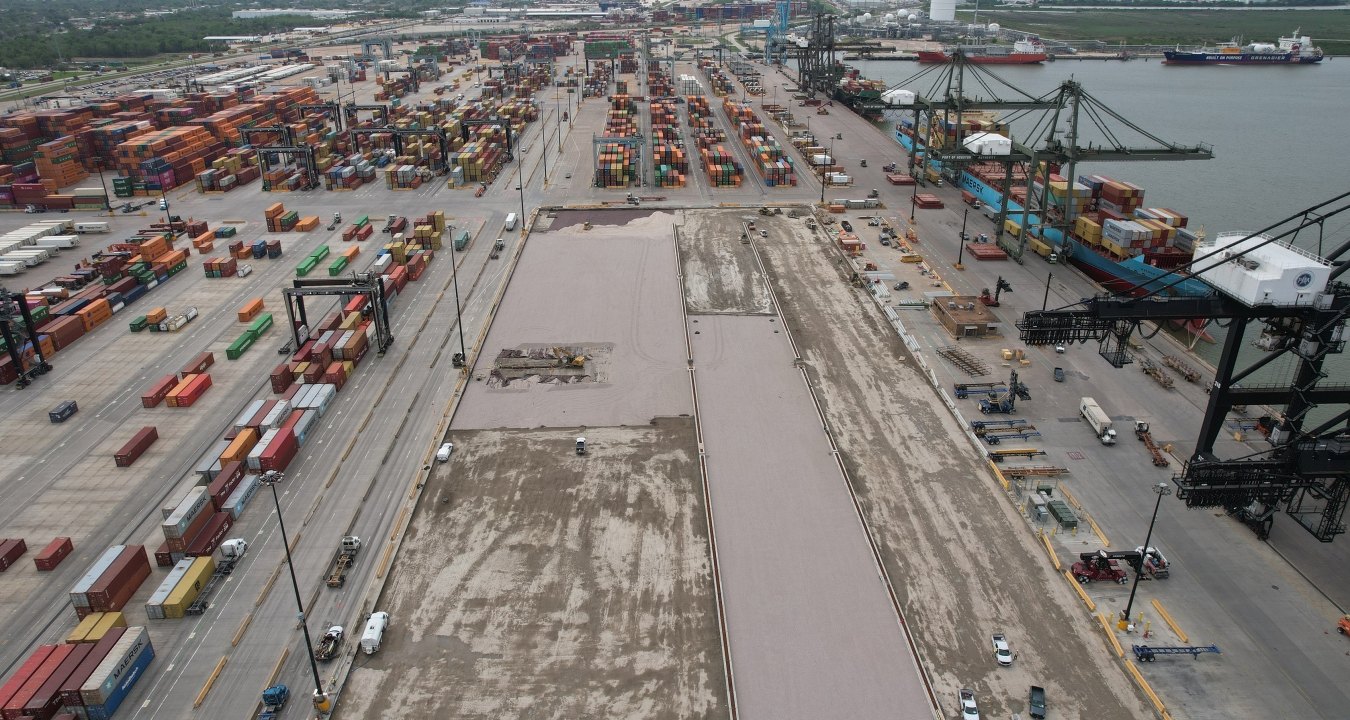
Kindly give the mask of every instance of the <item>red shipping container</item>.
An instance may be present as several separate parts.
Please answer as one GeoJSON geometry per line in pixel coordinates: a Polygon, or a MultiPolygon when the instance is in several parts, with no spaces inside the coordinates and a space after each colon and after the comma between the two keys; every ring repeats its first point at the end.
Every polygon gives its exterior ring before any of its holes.
{"type": "Polygon", "coordinates": [[[87,594],[91,610],[97,612],[108,612],[121,610],[152,571],[143,546],[131,545],[112,564],[108,569],[91,587],[87,594]]]}
{"type": "Polygon", "coordinates": [[[175,538],[166,537],[166,544],[171,553],[180,553],[185,552],[190,539],[194,538],[204,527],[216,509],[209,501],[200,510],[184,529],[181,537],[175,538]]]}
{"type": "Polygon", "coordinates": [[[22,720],[25,716],[24,708],[41,686],[45,684],[58,667],[76,646],[63,644],[55,647],[9,700],[4,703],[2,713],[4,720],[22,720]]]}
{"type": "Polygon", "coordinates": [[[357,234],[357,238],[359,241],[363,241],[369,238],[373,232],[373,224],[367,224],[360,229],[357,234]]]}
{"type": "Polygon", "coordinates": [[[310,359],[310,363],[316,363],[325,367],[332,362],[332,354],[331,347],[326,343],[320,342],[315,344],[310,359]]]}
{"type": "Polygon", "coordinates": [[[273,440],[263,452],[260,458],[260,468],[264,471],[273,470],[283,472],[298,452],[299,443],[292,429],[280,430],[273,440]]]}
{"type": "Polygon", "coordinates": [[[344,315],[349,313],[361,311],[367,304],[367,295],[358,295],[349,300],[344,307],[344,315]]]}
{"type": "Polygon", "coordinates": [[[221,439],[228,441],[232,441],[238,436],[239,430],[231,426],[225,433],[221,439]]]}
{"type": "Polygon", "coordinates": [[[302,389],[303,385],[297,384],[291,384],[282,395],[282,399],[288,402],[292,400],[298,392],[302,389]]]}
{"type": "Polygon", "coordinates": [[[43,331],[51,335],[55,349],[59,351],[67,347],[82,336],[85,332],[84,326],[80,318],[73,316],[57,318],[44,326],[43,331]]]}
{"type": "Polygon", "coordinates": [[[311,384],[319,383],[322,379],[323,374],[325,367],[316,361],[311,362],[303,374],[306,383],[311,384]]]}
{"type": "Polygon", "coordinates": [[[296,409],[291,412],[286,419],[280,426],[281,429],[293,429],[294,427],[304,415],[305,410],[301,409],[296,409]]]}
{"type": "Polygon", "coordinates": [[[172,389],[178,384],[179,380],[177,376],[173,375],[169,375],[162,378],[147,389],[146,393],[141,396],[142,405],[146,408],[153,408],[158,406],[165,398],[172,389]]]}
{"type": "Polygon", "coordinates": [[[168,547],[167,542],[165,542],[155,550],[154,554],[157,567],[172,567],[175,563],[171,556],[171,552],[168,547]]]}
{"type": "Polygon", "coordinates": [[[334,384],[339,392],[345,384],[346,378],[345,370],[341,361],[335,361],[326,368],[323,378],[324,382],[334,384]]]}
{"type": "Polygon", "coordinates": [[[73,550],[73,543],[70,537],[57,537],[37,555],[34,560],[37,570],[42,571],[51,571],[73,550]]]}
{"type": "Polygon", "coordinates": [[[294,383],[294,375],[288,363],[283,363],[276,367],[270,376],[271,388],[274,393],[282,393],[294,383]]]}
{"type": "Polygon", "coordinates": [[[93,649],[94,644],[81,644],[64,646],[72,648],[61,663],[24,706],[24,713],[35,718],[51,718],[62,705],[60,689],[93,649]]]}
{"type": "Polygon", "coordinates": [[[214,514],[203,531],[193,541],[189,546],[186,555],[193,557],[207,556],[211,554],[225,538],[233,523],[233,519],[229,513],[222,512],[214,514]]]}
{"type": "MultiPolygon", "coordinates": [[[[231,462],[223,465],[221,470],[213,481],[208,485],[208,493],[212,498],[214,510],[218,512],[245,474],[245,464],[238,462],[231,462]]],[[[195,536],[184,533],[190,537],[195,536]]]]}
{"type": "Polygon", "coordinates": [[[3,686],[0,686],[0,709],[8,704],[15,694],[32,676],[55,649],[57,645],[40,645],[35,649],[18,669],[10,677],[3,686]]]}
{"type": "Polygon", "coordinates": [[[180,375],[198,374],[202,373],[209,367],[214,364],[214,355],[210,352],[203,352],[198,355],[180,371],[180,375]]]}
{"type": "Polygon", "coordinates": [[[255,415],[248,421],[246,426],[255,429],[261,435],[263,431],[260,429],[263,421],[276,405],[277,400],[266,400],[255,415]]]}
{"type": "Polygon", "coordinates": [[[212,385],[212,380],[210,374],[204,373],[196,376],[192,383],[183,391],[179,394],[178,398],[177,407],[182,408],[192,406],[212,385]]]}
{"type": "Polygon", "coordinates": [[[145,426],[139,431],[120,449],[115,454],[115,463],[117,467],[130,467],[158,438],[156,426],[145,426]]]}
{"type": "Polygon", "coordinates": [[[302,345],[292,356],[292,361],[297,363],[308,362],[310,359],[315,341],[309,340],[302,345]]]}
{"type": "Polygon", "coordinates": [[[83,661],[61,686],[59,693],[62,703],[69,708],[75,708],[84,706],[80,692],[80,688],[88,679],[110,652],[125,632],[127,628],[115,627],[109,629],[102,639],[92,644],[92,649],[83,661]]]}
{"type": "Polygon", "coordinates": [[[0,572],[7,570],[17,559],[27,551],[26,542],[22,539],[5,539],[0,541],[0,572]]]}

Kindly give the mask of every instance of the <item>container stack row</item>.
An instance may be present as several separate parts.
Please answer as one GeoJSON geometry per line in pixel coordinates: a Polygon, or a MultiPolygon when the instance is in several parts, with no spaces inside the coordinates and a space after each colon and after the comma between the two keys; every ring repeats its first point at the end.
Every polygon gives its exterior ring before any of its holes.
{"type": "Polygon", "coordinates": [[[59,644],[43,644],[34,649],[0,687],[0,710],[5,718],[108,720],[115,717],[134,717],[131,711],[118,712],[132,689],[144,675],[155,653],[148,631],[144,626],[127,627],[121,612],[89,615],[96,623],[87,628],[83,622],[72,636],[79,635],[79,639],[59,644]]]}

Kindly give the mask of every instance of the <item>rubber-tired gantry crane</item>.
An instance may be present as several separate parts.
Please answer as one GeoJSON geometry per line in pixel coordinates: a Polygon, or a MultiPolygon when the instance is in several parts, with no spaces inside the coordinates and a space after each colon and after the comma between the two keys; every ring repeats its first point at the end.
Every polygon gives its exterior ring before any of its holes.
{"type": "Polygon", "coordinates": [[[1101,355],[1118,368],[1130,361],[1128,339],[1145,322],[1199,319],[1227,322],[1227,333],[1194,452],[1175,479],[1178,497],[1190,507],[1221,507],[1267,538],[1276,513],[1281,509],[1320,541],[1329,542],[1345,531],[1344,516],[1350,497],[1350,381],[1329,374],[1327,359],[1344,351],[1346,322],[1350,317],[1350,287],[1340,278],[1350,266],[1350,238],[1323,254],[1328,221],[1350,211],[1350,193],[1341,194],[1252,234],[1224,233],[1197,246],[1194,260],[1181,270],[1202,279],[1216,291],[1206,296],[1169,297],[1166,290],[1187,278],[1182,271],[1165,275],[1136,297],[1126,295],[1089,297],[1069,308],[1027,312],[1017,324],[1022,340],[1031,346],[1098,341],[1101,355]],[[1236,457],[1218,457],[1215,446],[1228,411],[1239,404],[1283,407],[1269,436],[1270,449],[1236,457]],[[1259,322],[1262,330],[1254,345],[1268,354],[1240,369],[1240,352],[1249,327],[1259,322]],[[1283,358],[1293,366],[1285,383],[1260,382],[1255,373],[1283,358]],[[1292,243],[1300,236],[1316,235],[1317,253],[1309,252],[1292,243]]]}

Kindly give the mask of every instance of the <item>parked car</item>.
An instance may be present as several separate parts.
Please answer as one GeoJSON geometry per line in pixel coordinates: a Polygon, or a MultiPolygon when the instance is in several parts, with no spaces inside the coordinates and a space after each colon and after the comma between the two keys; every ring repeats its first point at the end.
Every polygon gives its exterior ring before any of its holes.
{"type": "Polygon", "coordinates": [[[845,232],[853,232],[853,227],[849,221],[845,220],[841,222],[841,226],[845,232]]]}

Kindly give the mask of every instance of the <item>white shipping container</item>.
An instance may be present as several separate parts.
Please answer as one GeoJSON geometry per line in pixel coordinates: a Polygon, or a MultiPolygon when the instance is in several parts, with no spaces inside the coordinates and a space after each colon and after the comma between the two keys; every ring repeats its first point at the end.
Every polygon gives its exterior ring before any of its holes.
{"type": "Polygon", "coordinates": [[[265,403],[263,400],[253,400],[236,419],[234,423],[234,430],[241,431],[246,427],[250,419],[260,411],[265,403]]]}
{"type": "Polygon", "coordinates": [[[108,548],[95,562],[73,587],[70,593],[72,604],[78,607],[91,607],[86,594],[92,586],[102,575],[120,554],[126,549],[126,545],[115,545],[108,548]]]}
{"type": "Polygon", "coordinates": [[[208,505],[211,500],[206,487],[198,485],[191,488],[179,503],[175,509],[161,524],[165,539],[175,539],[182,538],[182,534],[208,505]]]}
{"type": "Polygon", "coordinates": [[[79,245],[79,240],[78,236],[72,235],[52,235],[37,239],[35,247],[45,247],[59,249],[72,248],[79,245]]]}
{"type": "Polygon", "coordinates": [[[146,627],[141,626],[127,628],[117,643],[80,688],[80,695],[86,706],[98,706],[103,704],[126,673],[132,670],[135,662],[151,643],[146,627]]]}
{"type": "Polygon", "coordinates": [[[280,400],[264,417],[262,423],[262,428],[268,430],[278,428],[289,414],[292,408],[287,400],[280,400]]]}
{"type": "Polygon", "coordinates": [[[112,231],[109,222],[80,222],[75,224],[74,231],[78,233],[108,233],[112,231]]]}
{"type": "Polygon", "coordinates": [[[251,449],[247,457],[247,467],[252,470],[261,471],[261,456],[266,451],[267,447],[277,436],[279,430],[274,428],[266,431],[259,440],[257,444],[251,449]]]}
{"type": "Polygon", "coordinates": [[[258,475],[247,474],[240,482],[223,504],[221,510],[228,513],[237,521],[248,502],[260,486],[258,475]]]}
{"type": "Polygon", "coordinates": [[[146,603],[145,608],[149,619],[165,619],[163,607],[164,603],[191,566],[194,558],[186,558],[177,562],[146,603]]]}
{"type": "Polygon", "coordinates": [[[27,267],[25,263],[21,262],[6,261],[0,258],[0,275],[18,275],[27,267]]]}

